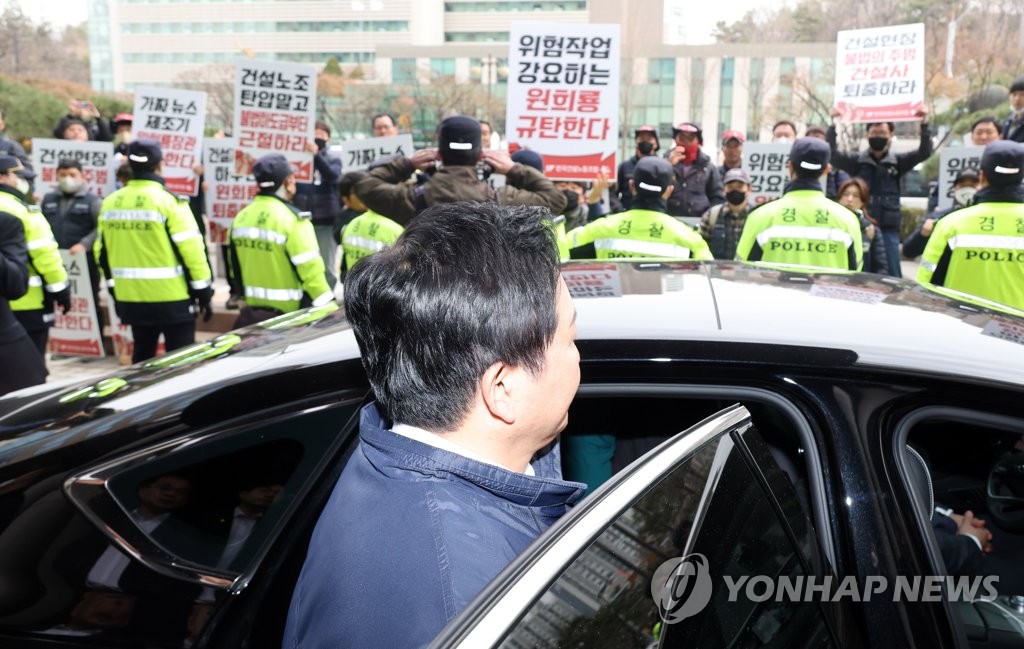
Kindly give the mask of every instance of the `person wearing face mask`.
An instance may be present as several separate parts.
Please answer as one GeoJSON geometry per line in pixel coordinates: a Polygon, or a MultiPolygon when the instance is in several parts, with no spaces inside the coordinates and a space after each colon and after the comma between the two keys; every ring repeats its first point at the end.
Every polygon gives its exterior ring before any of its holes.
{"type": "Polygon", "coordinates": [[[700,234],[707,242],[714,259],[735,260],[737,245],[740,239],[749,210],[750,181],[747,172],[739,168],[728,169],[724,177],[725,203],[710,207],[702,216],[699,228],[700,234]]]}
{"type": "Polygon", "coordinates": [[[1024,76],[1016,78],[1012,83],[1009,89],[1009,101],[1012,112],[1003,123],[1001,130],[1003,139],[1018,142],[1024,142],[1024,76]]]}
{"type": "Polygon", "coordinates": [[[315,127],[315,140],[309,144],[309,151],[313,156],[313,179],[311,183],[298,183],[294,203],[299,209],[310,213],[319,249],[327,271],[327,281],[332,289],[336,285],[338,276],[338,245],[334,235],[334,223],[341,212],[341,203],[338,191],[338,183],[342,174],[342,160],[328,150],[328,145],[331,135],[330,127],[324,121],[317,121],[315,127]]]}
{"type": "Polygon", "coordinates": [[[953,206],[943,210],[937,210],[926,217],[910,235],[904,240],[902,251],[904,258],[911,259],[918,257],[923,253],[937,221],[954,212],[971,205],[980,183],[980,178],[977,170],[968,168],[960,171],[954,180],[953,189],[953,206]]]}
{"type": "Polygon", "coordinates": [[[674,190],[668,198],[668,213],[677,217],[683,217],[690,226],[696,226],[701,215],[711,206],[723,203],[725,199],[721,176],[708,155],[700,149],[703,142],[703,134],[699,125],[691,122],[683,122],[672,129],[676,145],[667,156],[674,169],[674,190]]]}
{"type": "MultiPolygon", "coordinates": [[[[916,150],[898,154],[894,153],[891,149],[895,124],[891,122],[876,122],[867,124],[866,131],[869,149],[863,152],[843,152],[838,149],[836,130],[834,122],[827,129],[826,138],[831,148],[833,164],[854,176],[860,176],[868,185],[872,199],[867,211],[878,220],[889,266],[888,274],[901,278],[900,257],[900,231],[901,223],[900,200],[900,180],[903,175],[930,157],[933,150],[931,131],[927,121],[928,109],[923,104],[916,114],[921,120],[919,145],[916,150]]],[[[833,108],[831,112],[833,119],[840,115],[838,109],[833,108]]]]}
{"type": "Polygon", "coordinates": [[[624,210],[630,209],[632,198],[632,193],[629,189],[629,182],[632,178],[634,169],[638,161],[644,157],[657,154],[660,148],[660,143],[656,127],[652,125],[643,125],[633,130],[636,144],[634,155],[620,164],[617,170],[616,181],[616,192],[624,210]]]}
{"type": "Polygon", "coordinates": [[[772,143],[791,143],[796,139],[797,131],[796,126],[792,121],[786,120],[780,120],[772,127],[772,143]]]}
{"type": "Polygon", "coordinates": [[[120,319],[131,328],[134,340],[133,363],[155,356],[160,335],[164,336],[166,350],[171,351],[194,343],[197,307],[206,322],[212,317],[212,276],[202,239],[187,200],[166,190],[162,176],[162,152],[158,141],[141,137],[128,145],[128,158],[133,178],[122,188],[104,199],[99,216],[94,252],[120,319]]]}
{"type": "Polygon", "coordinates": [[[30,186],[26,176],[32,176],[14,156],[0,156],[0,211],[16,216],[22,222],[28,253],[29,289],[23,296],[10,302],[10,308],[36,346],[40,356],[45,354],[49,328],[54,320],[54,305],[59,306],[64,313],[71,307],[70,287],[66,271],[50,226],[38,208],[27,205],[24,201],[30,186]]]}
{"type": "Polygon", "coordinates": [[[98,322],[102,322],[98,298],[99,286],[99,273],[92,251],[96,235],[97,220],[102,203],[101,198],[87,189],[81,163],[73,159],[60,159],[57,166],[58,188],[44,195],[41,204],[41,211],[50,225],[59,248],[69,250],[72,254],[86,252],[87,267],[98,317],[98,322]]]}
{"type": "Polygon", "coordinates": [[[301,211],[290,202],[296,191],[294,169],[282,154],[269,154],[259,159],[253,166],[253,174],[258,186],[258,193],[251,204],[236,215],[230,233],[231,258],[235,275],[243,286],[245,305],[235,323],[236,328],[265,320],[307,306],[321,306],[334,301],[333,290],[327,280],[325,268],[309,213],[301,211]]]}

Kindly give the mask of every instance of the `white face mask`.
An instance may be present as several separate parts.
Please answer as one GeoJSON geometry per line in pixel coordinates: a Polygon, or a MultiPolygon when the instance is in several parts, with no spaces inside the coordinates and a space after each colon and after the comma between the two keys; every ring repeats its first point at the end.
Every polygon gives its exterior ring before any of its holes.
{"type": "Polygon", "coordinates": [[[18,177],[16,181],[15,189],[24,196],[27,196],[30,190],[30,183],[26,180],[20,177],[18,177]]]}
{"type": "Polygon", "coordinates": [[[67,194],[73,194],[78,192],[84,184],[84,180],[68,176],[61,178],[58,183],[61,191],[67,194]]]}
{"type": "Polygon", "coordinates": [[[977,189],[973,187],[962,187],[955,190],[953,194],[954,201],[959,205],[964,206],[969,205],[977,191],[977,189]]]}
{"type": "Polygon", "coordinates": [[[773,143],[780,143],[784,144],[793,142],[792,141],[792,139],[788,137],[783,136],[783,137],[774,138],[772,142],[773,143]]]}

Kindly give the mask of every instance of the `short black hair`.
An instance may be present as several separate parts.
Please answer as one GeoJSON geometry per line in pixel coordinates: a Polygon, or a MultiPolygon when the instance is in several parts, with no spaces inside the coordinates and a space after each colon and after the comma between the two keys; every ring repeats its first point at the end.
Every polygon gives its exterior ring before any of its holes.
{"type": "Polygon", "coordinates": [[[865,132],[869,131],[872,126],[884,124],[888,126],[889,133],[894,133],[895,129],[895,123],[891,121],[887,121],[885,122],[870,122],[865,125],[865,132]]]}
{"type": "Polygon", "coordinates": [[[351,193],[356,183],[367,177],[367,173],[363,171],[351,171],[343,174],[338,183],[339,196],[344,197],[348,197],[351,193]]]}
{"type": "Polygon", "coordinates": [[[69,169],[73,168],[83,172],[83,167],[80,161],[76,159],[63,158],[59,160],[57,167],[58,170],[63,169],[69,169]]]}
{"type": "Polygon", "coordinates": [[[357,262],[344,278],[344,306],[360,349],[363,365],[385,419],[435,432],[452,431],[463,421],[483,373],[498,360],[536,372],[542,371],[545,352],[556,334],[559,258],[547,208],[458,202],[432,206],[414,218],[393,246],[357,262]]]}
{"type": "Polygon", "coordinates": [[[987,115],[979,118],[971,125],[970,131],[971,133],[980,125],[986,123],[991,123],[996,129],[997,133],[1002,134],[1002,130],[998,119],[992,115],[987,115]]]}
{"type": "Polygon", "coordinates": [[[389,113],[383,112],[385,113],[379,113],[373,116],[371,120],[371,128],[379,118],[383,117],[387,117],[391,122],[392,126],[396,126],[397,122],[393,115],[389,113]]]}
{"type": "Polygon", "coordinates": [[[331,133],[331,129],[328,124],[324,121],[315,121],[315,130],[322,130],[326,132],[330,137],[331,133]]]}
{"type": "Polygon", "coordinates": [[[774,135],[774,132],[778,127],[784,125],[788,125],[793,131],[795,137],[798,133],[795,123],[789,120],[780,120],[773,125],[771,131],[774,135]]]}

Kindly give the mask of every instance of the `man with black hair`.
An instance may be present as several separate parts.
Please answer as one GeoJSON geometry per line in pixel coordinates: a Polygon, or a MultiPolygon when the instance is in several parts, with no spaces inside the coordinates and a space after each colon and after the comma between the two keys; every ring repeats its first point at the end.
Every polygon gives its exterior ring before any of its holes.
{"type": "Polygon", "coordinates": [[[457,203],[433,206],[415,218],[394,246],[359,262],[345,278],[345,306],[376,401],[362,409],[359,444],[347,462],[313,532],[303,569],[294,589],[282,646],[292,649],[322,647],[416,647],[425,645],[501,570],[581,497],[586,485],[561,480],[558,434],[567,425],[568,409],[579,383],[579,354],[575,345],[575,310],[559,266],[547,209],[457,203]]]}
{"type": "Polygon", "coordinates": [[[791,143],[797,138],[797,129],[795,123],[789,120],[780,120],[773,125],[772,130],[772,143],[791,143]]]}
{"type": "Polygon", "coordinates": [[[410,158],[398,156],[370,170],[367,176],[355,186],[356,193],[368,208],[404,226],[417,214],[430,206],[461,201],[494,202],[505,205],[532,205],[546,207],[554,214],[562,213],[566,204],[566,198],[542,173],[526,165],[514,163],[505,151],[481,149],[481,131],[479,121],[467,116],[457,115],[444,119],[437,129],[438,149],[417,150],[410,158]],[[476,165],[482,161],[497,173],[506,175],[506,185],[495,190],[478,178],[476,165]],[[437,161],[443,163],[426,184],[412,186],[406,182],[416,170],[424,171],[435,168],[437,161]]]}
{"type": "Polygon", "coordinates": [[[998,119],[992,115],[986,115],[978,119],[972,124],[970,133],[971,139],[971,143],[975,146],[986,146],[990,143],[999,140],[1002,132],[998,119]]]}
{"type": "Polygon", "coordinates": [[[923,254],[917,277],[917,281],[927,286],[939,286],[1024,310],[1024,187],[1020,184],[1024,178],[1024,144],[1001,139],[986,146],[981,160],[980,189],[973,195],[973,205],[956,211],[937,222],[923,254]]]}
{"type": "Polygon", "coordinates": [[[1024,76],[1019,76],[1011,84],[1009,90],[1009,101],[1011,109],[1011,113],[1005,120],[1001,129],[1002,139],[1011,140],[1017,142],[1024,142],[1024,76]]]}
{"type": "Polygon", "coordinates": [[[19,218],[23,223],[29,261],[29,290],[24,296],[11,301],[10,308],[36,345],[40,356],[45,355],[49,328],[55,320],[54,305],[59,306],[64,313],[71,308],[70,283],[55,239],[49,224],[37,207],[26,205],[25,200],[33,174],[22,166],[16,157],[10,156],[0,156],[0,210],[19,218]]]}
{"type": "Polygon", "coordinates": [[[620,164],[617,170],[616,181],[617,195],[622,205],[623,209],[627,210],[631,207],[632,195],[630,184],[635,166],[640,159],[647,156],[656,155],[660,148],[660,143],[656,126],[651,125],[642,125],[633,130],[636,144],[634,155],[620,164]]]}
{"type": "Polygon", "coordinates": [[[862,240],[859,222],[852,211],[826,198],[822,189],[821,178],[828,173],[830,153],[829,145],[819,139],[804,137],[793,143],[788,164],[790,179],[781,198],[762,205],[748,215],[736,252],[737,258],[746,261],[768,263],[794,269],[815,269],[830,268],[855,271],[862,268],[862,240]]]}
{"type": "Polygon", "coordinates": [[[687,222],[695,227],[701,215],[710,207],[725,201],[722,179],[717,168],[706,153],[701,150],[703,142],[703,132],[699,125],[691,122],[683,122],[672,129],[676,146],[669,151],[667,158],[674,168],[674,189],[668,200],[668,214],[680,217],[688,217],[687,222]]]}
{"type": "Polygon", "coordinates": [[[342,160],[327,149],[331,134],[330,128],[324,121],[317,121],[315,127],[315,140],[309,143],[308,149],[313,155],[313,177],[311,183],[298,183],[293,200],[296,207],[310,213],[320,254],[325,265],[328,284],[333,289],[337,282],[338,264],[338,246],[333,235],[334,222],[340,213],[341,206],[337,185],[342,173],[342,160]]]}
{"type": "MultiPolygon", "coordinates": [[[[933,148],[930,128],[927,121],[928,109],[922,105],[916,115],[921,119],[919,144],[916,150],[898,154],[890,151],[895,127],[894,122],[875,122],[865,125],[869,149],[863,152],[841,152],[838,148],[835,123],[830,124],[826,133],[826,139],[831,149],[832,163],[853,176],[859,176],[868,184],[870,195],[870,205],[866,206],[867,212],[879,222],[888,261],[888,274],[895,277],[902,277],[900,262],[900,229],[901,225],[900,198],[901,194],[900,181],[901,177],[931,156],[933,148]]],[[[832,108],[832,118],[840,116],[838,109],[832,108]]]]}
{"type": "Polygon", "coordinates": [[[693,229],[667,214],[667,199],[673,192],[673,170],[667,160],[654,156],[647,156],[637,161],[629,187],[633,194],[632,209],[599,219],[568,233],[571,258],[579,259],[654,258],[677,260],[710,260],[712,256],[705,241],[693,229]]]}
{"type": "Polygon", "coordinates": [[[252,171],[259,189],[252,203],[236,215],[230,231],[231,257],[235,274],[242,286],[246,304],[234,325],[239,327],[262,321],[307,306],[321,306],[334,301],[334,294],[326,279],[324,263],[317,246],[317,241],[308,213],[302,212],[290,202],[296,191],[294,172],[288,160],[282,154],[268,154],[255,162],[252,171]]]}
{"type": "Polygon", "coordinates": [[[399,133],[394,117],[387,113],[381,113],[373,116],[371,121],[373,134],[374,137],[389,137],[398,135],[399,133]]]}
{"type": "Polygon", "coordinates": [[[131,142],[128,147],[128,159],[133,176],[126,186],[107,197],[103,202],[98,221],[95,254],[121,321],[131,326],[134,340],[133,363],[155,356],[159,337],[163,334],[167,352],[194,343],[196,310],[201,311],[205,322],[212,317],[212,277],[203,242],[187,200],[166,190],[162,176],[162,152],[158,141],[143,138],[131,142]]]}

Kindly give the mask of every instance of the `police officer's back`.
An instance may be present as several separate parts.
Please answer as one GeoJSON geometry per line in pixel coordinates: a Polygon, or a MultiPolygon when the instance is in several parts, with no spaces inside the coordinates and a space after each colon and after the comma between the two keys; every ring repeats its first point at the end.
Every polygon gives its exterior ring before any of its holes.
{"type": "Polygon", "coordinates": [[[134,340],[133,363],[155,356],[159,336],[163,333],[166,350],[171,351],[194,342],[196,305],[202,311],[205,321],[212,316],[211,300],[213,294],[210,269],[201,235],[187,201],[167,190],[160,175],[162,168],[162,153],[158,142],[150,139],[141,139],[130,142],[128,160],[134,176],[125,187],[107,197],[103,202],[98,222],[95,254],[122,321],[131,326],[134,340]]]}
{"type": "Polygon", "coordinates": [[[22,297],[11,301],[10,308],[34,342],[40,355],[45,354],[49,328],[54,322],[54,304],[59,305],[64,312],[70,308],[70,288],[66,271],[50,226],[39,210],[24,203],[25,192],[29,191],[29,182],[24,176],[32,174],[14,156],[0,156],[0,210],[16,217],[22,222],[28,253],[29,288],[22,297]]]}
{"type": "Polygon", "coordinates": [[[360,260],[382,250],[386,247],[394,244],[403,231],[403,227],[396,222],[367,208],[354,189],[349,192],[347,205],[361,213],[346,224],[341,235],[343,257],[341,266],[343,273],[348,271],[360,260]]]}
{"type": "Polygon", "coordinates": [[[982,156],[979,189],[974,196],[972,205],[951,213],[936,223],[922,258],[917,277],[922,284],[944,287],[1024,310],[1024,188],[1020,185],[1024,177],[1024,145],[1007,140],[987,144],[982,156]]]}
{"type": "Polygon", "coordinates": [[[235,271],[243,287],[246,305],[234,326],[244,326],[307,306],[320,306],[335,300],[327,280],[326,271],[309,213],[301,211],[289,202],[297,190],[292,166],[282,154],[269,154],[259,159],[253,167],[253,173],[260,190],[252,204],[245,208],[235,217],[230,234],[231,256],[235,271]]]}
{"type": "Polygon", "coordinates": [[[696,231],[667,213],[667,199],[673,190],[673,168],[667,160],[654,156],[639,158],[634,168],[630,186],[633,193],[632,209],[599,219],[568,233],[571,258],[575,259],[646,258],[657,258],[681,260],[691,259],[702,260],[713,259],[708,246],[696,231]]]}
{"type": "Polygon", "coordinates": [[[37,351],[21,324],[14,318],[8,302],[22,296],[29,290],[29,261],[24,226],[21,219],[0,208],[0,364],[4,369],[0,374],[0,395],[19,389],[43,383],[46,376],[46,368],[42,357],[37,351]]]}
{"type": "Polygon", "coordinates": [[[826,198],[820,180],[829,170],[830,149],[828,144],[815,138],[804,137],[794,141],[788,164],[791,179],[780,199],[764,204],[749,214],[737,250],[739,260],[770,263],[795,269],[831,268],[843,270],[857,270],[861,268],[863,248],[859,223],[852,211],[826,198]]]}

